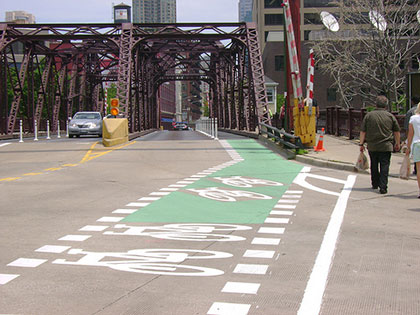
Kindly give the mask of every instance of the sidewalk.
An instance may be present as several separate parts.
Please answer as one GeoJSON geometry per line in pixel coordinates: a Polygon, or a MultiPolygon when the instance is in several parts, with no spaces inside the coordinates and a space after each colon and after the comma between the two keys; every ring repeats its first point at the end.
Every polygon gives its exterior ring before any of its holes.
{"type": "MultiPolygon", "coordinates": [[[[338,137],[330,135],[324,135],[324,144],[325,152],[315,152],[314,150],[310,150],[307,154],[296,156],[296,161],[313,165],[318,166],[357,172],[354,166],[360,152],[359,149],[359,140],[349,140],[344,137],[338,137]]],[[[404,155],[401,153],[392,153],[391,162],[389,173],[389,177],[399,177],[399,171],[404,155]]],[[[409,180],[416,180],[416,175],[411,175],[409,180]]],[[[371,173],[368,169],[367,171],[358,171],[361,173],[371,173]]]]}

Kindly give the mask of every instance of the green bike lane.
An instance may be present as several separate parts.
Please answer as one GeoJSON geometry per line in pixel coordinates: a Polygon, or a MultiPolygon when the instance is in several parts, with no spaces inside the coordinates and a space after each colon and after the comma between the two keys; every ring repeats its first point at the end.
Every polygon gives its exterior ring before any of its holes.
{"type": "Polygon", "coordinates": [[[156,200],[145,207],[126,217],[122,222],[172,223],[191,223],[262,224],[278,201],[301,170],[302,166],[284,159],[266,148],[253,139],[243,140],[226,140],[231,149],[227,148],[228,152],[235,150],[241,159],[235,158],[236,163],[226,164],[220,169],[199,179],[192,183],[156,200]],[[239,181],[240,187],[235,185],[239,181]]]}

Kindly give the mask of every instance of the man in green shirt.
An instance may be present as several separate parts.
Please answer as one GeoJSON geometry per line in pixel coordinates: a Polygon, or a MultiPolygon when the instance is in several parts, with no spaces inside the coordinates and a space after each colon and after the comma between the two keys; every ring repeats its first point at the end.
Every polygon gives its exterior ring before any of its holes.
{"type": "Polygon", "coordinates": [[[373,189],[380,189],[380,194],[386,194],[387,190],[389,169],[391,157],[391,153],[393,150],[398,151],[400,150],[400,128],[396,119],[393,115],[386,110],[388,103],[388,99],[384,96],[377,96],[376,109],[365,116],[362,123],[360,134],[360,153],[365,150],[364,144],[366,141],[371,165],[371,183],[373,189]]]}

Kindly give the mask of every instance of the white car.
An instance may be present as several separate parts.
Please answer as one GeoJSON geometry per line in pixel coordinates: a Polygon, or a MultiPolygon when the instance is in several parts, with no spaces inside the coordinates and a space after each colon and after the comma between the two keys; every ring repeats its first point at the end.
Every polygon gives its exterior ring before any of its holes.
{"type": "Polygon", "coordinates": [[[100,137],[102,136],[102,116],[100,112],[91,112],[85,111],[87,112],[77,112],[74,116],[69,123],[69,137],[72,138],[73,136],[80,137],[80,135],[96,135],[100,137]]]}

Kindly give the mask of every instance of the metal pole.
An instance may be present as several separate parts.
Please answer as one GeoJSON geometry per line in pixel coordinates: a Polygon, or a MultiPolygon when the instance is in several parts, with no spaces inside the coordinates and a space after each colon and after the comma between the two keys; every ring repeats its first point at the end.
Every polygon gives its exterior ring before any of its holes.
{"type": "Polygon", "coordinates": [[[61,138],[60,133],[60,123],[58,120],[57,127],[57,138],[61,138]]]}
{"type": "Polygon", "coordinates": [[[47,139],[46,137],[47,140],[51,139],[50,136],[50,124],[48,119],[47,121],[47,139]]]}
{"type": "Polygon", "coordinates": [[[215,140],[218,140],[218,125],[217,118],[214,118],[215,122],[215,140]]]}
{"type": "Polygon", "coordinates": [[[23,139],[23,123],[21,119],[20,122],[20,138],[19,142],[24,142],[23,139]]]}
{"type": "Polygon", "coordinates": [[[38,141],[37,133],[38,131],[37,120],[35,120],[34,123],[34,132],[35,138],[34,136],[34,141],[38,141]]]}

